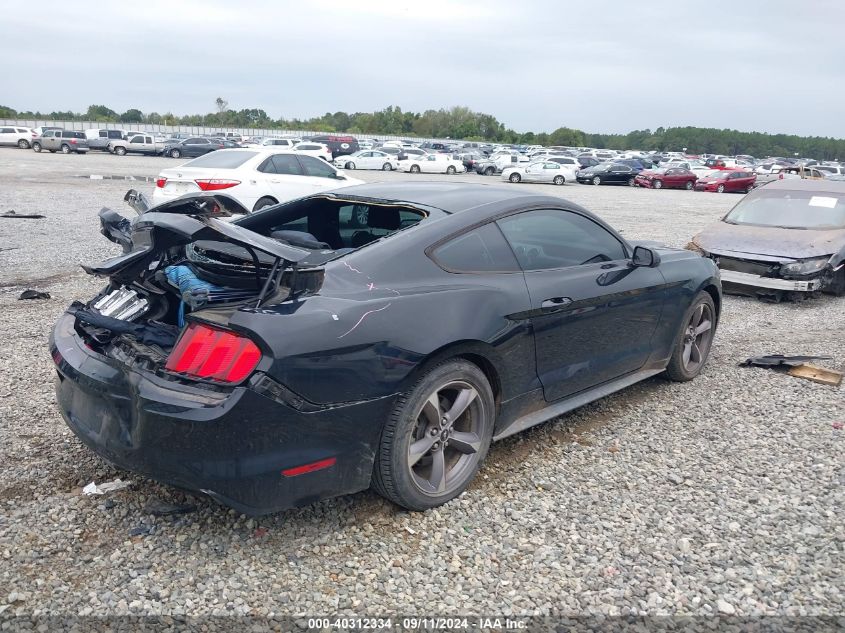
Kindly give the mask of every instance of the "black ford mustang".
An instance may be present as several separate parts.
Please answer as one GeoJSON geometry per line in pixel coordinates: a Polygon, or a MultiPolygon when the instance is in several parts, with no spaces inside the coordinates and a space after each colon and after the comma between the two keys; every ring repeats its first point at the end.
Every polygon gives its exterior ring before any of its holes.
{"type": "Polygon", "coordinates": [[[104,235],[124,246],[124,253],[85,270],[109,280],[102,292],[87,303],[74,303],[55,325],[50,348],[58,370],[57,399],[66,422],[91,449],[117,465],[167,483],[202,492],[247,514],[265,513],[371,487],[405,508],[425,510],[457,497],[471,482],[491,443],[660,372],[679,382],[695,378],[706,362],[719,316],[721,287],[715,263],[691,252],[631,243],[586,210],[565,200],[486,185],[398,183],[364,185],[302,198],[228,222],[218,216],[244,211],[223,195],[203,194],[175,199],[129,220],[110,210],[101,211],[104,235]]]}

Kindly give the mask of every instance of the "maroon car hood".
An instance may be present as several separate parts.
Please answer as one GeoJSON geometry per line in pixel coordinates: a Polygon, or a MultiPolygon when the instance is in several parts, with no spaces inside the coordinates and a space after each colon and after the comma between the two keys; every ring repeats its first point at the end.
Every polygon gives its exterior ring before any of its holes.
{"type": "Polygon", "coordinates": [[[801,259],[831,255],[839,251],[845,244],[845,229],[823,230],[804,230],[729,224],[725,222],[719,222],[704,230],[693,238],[693,242],[707,252],[732,256],[755,255],[786,259],[801,259]]]}

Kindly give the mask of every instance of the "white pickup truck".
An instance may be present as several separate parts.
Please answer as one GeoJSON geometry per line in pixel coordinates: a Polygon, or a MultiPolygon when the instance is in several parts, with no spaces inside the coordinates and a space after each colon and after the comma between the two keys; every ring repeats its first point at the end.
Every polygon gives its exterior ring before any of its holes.
{"type": "Polygon", "coordinates": [[[112,139],[108,144],[108,151],[121,156],[130,153],[135,153],[155,155],[162,153],[165,143],[156,140],[152,135],[144,134],[130,134],[124,139],[112,139]]]}

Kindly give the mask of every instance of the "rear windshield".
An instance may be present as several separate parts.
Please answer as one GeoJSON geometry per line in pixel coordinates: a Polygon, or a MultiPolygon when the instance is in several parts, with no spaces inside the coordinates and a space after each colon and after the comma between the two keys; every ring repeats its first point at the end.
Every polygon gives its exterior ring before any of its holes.
{"type": "Polygon", "coordinates": [[[821,230],[845,228],[845,195],[838,193],[818,191],[781,191],[760,189],[756,195],[748,196],[735,206],[723,220],[728,223],[787,228],[821,230]]]}
{"type": "Polygon", "coordinates": [[[233,169],[239,167],[258,154],[253,151],[246,151],[235,150],[222,152],[224,151],[213,152],[197,158],[185,164],[186,167],[204,167],[224,169],[233,169]]]}

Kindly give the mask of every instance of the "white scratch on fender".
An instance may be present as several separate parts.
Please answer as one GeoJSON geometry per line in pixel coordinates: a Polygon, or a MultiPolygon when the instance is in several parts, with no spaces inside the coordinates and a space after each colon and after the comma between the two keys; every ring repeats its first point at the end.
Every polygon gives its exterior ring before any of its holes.
{"type": "Polygon", "coordinates": [[[367,316],[373,313],[385,310],[390,307],[393,303],[389,303],[384,306],[378,309],[371,310],[364,313],[356,323],[353,327],[343,334],[337,337],[339,339],[344,337],[349,334],[357,328],[363,321],[367,316]]]}
{"type": "Polygon", "coordinates": [[[354,272],[361,274],[361,271],[351,266],[348,262],[345,261],[341,262],[349,269],[354,272]]]}
{"type": "Polygon", "coordinates": [[[338,321],[339,319],[338,315],[337,314],[333,314],[331,315],[333,319],[333,320],[338,321]]]}

